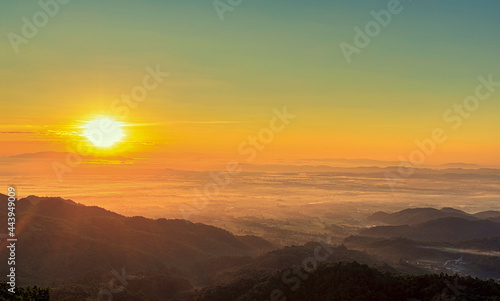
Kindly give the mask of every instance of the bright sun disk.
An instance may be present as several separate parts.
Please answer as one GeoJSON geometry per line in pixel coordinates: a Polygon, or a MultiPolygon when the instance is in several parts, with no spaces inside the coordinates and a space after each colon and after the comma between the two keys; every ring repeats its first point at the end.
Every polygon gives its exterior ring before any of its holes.
{"type": "Polygon", "coordinates": [[[84,129],[83,136],[87,138],[94,146],[99,147],[109,147],[120,141],[125,135],[122,129],[122,123],[113,120],[109,118],[100,118],[89,122],[83,127],[84,129]]]}

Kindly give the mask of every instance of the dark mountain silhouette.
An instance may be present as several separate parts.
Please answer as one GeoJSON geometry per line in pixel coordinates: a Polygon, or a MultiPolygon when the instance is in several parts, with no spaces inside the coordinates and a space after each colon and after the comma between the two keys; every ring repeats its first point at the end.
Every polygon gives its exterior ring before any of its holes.
{"type": "Polygon", "coordinates": [[[491,211],[487,211],[479,212],[472,215],[475,217],[481,219],[489,219],[500,218],[500,211],[496,211],[490,210],[491,211]]]}
{"type": "Polygon", "coordinates": [[[487,252],[498,252],[500,258],[500,236],[498,237],[485,238],[479,239],[481,238],[476,238],[464,241],[459,242],[455,244],[458,248],[468,249],[487,252]]]}
{"type": "MultiPolygon", "coordinates": [[[[313,279],[288,300],[304,300],[305,293],[314,295],[313,300],[324,300],[326,296],[346,296],[356,289],[366,289],[366,300],[384,300],[383,294],[397,293],[413,295],[415,284],[400,279],[412,279],[417,283],[434,280],[436,276],[411,276],[404,278],[387,273],[422,275],[426,270],[411,264],[393,262],[389,266],[379,251],[397,254],[442,254],[447,253],[436,248],[460,246],[443,243],[427,245],[429,249],[421,248],[423,244],[409,239],[445,241],[472,237],[477,239],[461,242],[462,246],[474,246],[487,250],[498,247],[498,241],[492,239],[481,241],[476,238],[498,233],[500,224],[485,220],[470,220],[452,217],[434,220],[415,225],[376,227],[362,231],[365,237],[350,239],[381,257],[376,257],[360,250],[347,249],[344,245],[334,246],[321,242],[310,242],[300,246],[291,246],[275,250],[270,242],[255,236],[236,236],[225,230],[208,225],[181,220],[151,219],[140,217],[128,217],[94,206],[85,206],[63,198],[30,196],[16,201],[16,233],[18,240],[16,247],[17,283],[19,287],[50,287],[51,300],[84,300],[97,297],[103,288],[109,288],[109,283],[115,283],[112,300],[256,300],[269,298],[268,288],[279,282],[283,270],[300,269],[306,259],[320,256],[324,259],[317,262],[319,269],[307,276],[313,279]],[[367,279],[374,282],[394,285],[395,291],[365,283],[367,279]],[[355,264],[331,264],[354,261],[370,265],[378,270],[355,264]],[[349,283],[344,283],[335,275],[347,272],[349,283]],[[330,290],[331,283],[336,283],[345,288],[330,290]],[[385,239],[392,236],[400,236],[409,238],[385,239]]],[[[8,255],[5,241],[1,243],[0,260],[6,262],[8,255]]],[[[7,205],[0,209],[0,223],[7,224],[7,205]]],[[[495,270],[497,263],[486,260],[479,265],[474,265],[479,271],[489,264],[495,270]]],[[[457,210],[445,208],[440,211],[452,214],[462,214],[457,210]]],[[[7,273],[7,265],[0,265],[0,273],[7,273]]],[[[488,288],[483,293],[494,288],[483,282],[476,282],[488,288]]],[[[431,291],[440,285],[433,283],[432,287],[421,287],[431,291]]],[[[46,294],[48,289],[28,292],[46,294]]],[[[0,194],[0,200],[6,201],[6,196],[0,194]]]]}
{"type": "Polygon", "coordinates": [[[462,218],[450,217],[428,221],[417,225],[389,226],[378,226],[362,230],[359,234],[362,236],[385,237],[402,237],[420,241],[453,242],[477,238],[486,238],[500,236],[500,224],[487,220],[470,220],[462,218]]]}
{"type": "MultiPolygon", "coordinates": [[[[88,283],[94,281],[101,282],[115,270],[119,271],[123,268],[133,275],[143,272],[189,279],[193,285],[204,285],[203,279],[211,276],[201,274],[196,269],[197,262],[210,260],[225,256],[253,256],[275,248],[272,244],[260,238],[251,236],[238,237],[225,230],[211,226],[182,220],[150,219],[142,217],[126,217],[98,207],[90,207],[60,198],[30,196],[16,201],[17,268],[19,285],[55,286],[73,282],[88,283]]],[[[0,221],[7,225],[7,205],[0,208],[0,221]]],[[[0,260],[7,262],[8,253],[3,242],[0,252],[0,260]]],[[[7,265],[0,265],[0,272],[7,274],[7,265]]],[[[6,195],[0,195],[0,199],[6,201],[6,195]]]]}
{"type": "Polygon", "coordinates": [[[454,273],[459,272],[463,275],[469,275],[485,279],[500,279],[500,253],[495,250],[500,250],[500,238],[477,239],[452,243],[416,241],[400,237],[388,238],[372,237],[352,236],[344,239],[344,244],[349,248],[355,250],[362,250],[374,255],[378,256],[389,262],[403,262],[419,266],[423,266],[428,271],[454,273]]]}
{"type": "Polygon", "coordinates": [[[340,263],[321,265],[312,273],[303,275],[302,279],[297,277],[290,281],[291,277],[288,269],[276,273],[256,275],[251,275],[228,284],[208,288],[175,299],[181,301],[195,300],[200,301],[219,301],[223,300],[242,301],[270,300],[305,301],[334,300],[365,301],[411,300],[497,300],[500,295],[500,285],[492,281],[484,281],[467,277],[452,276],[440,274],[401,276],[383,272],[355,262],[353,263],[340,263]],[[288,283],[282,280],[289,279],[288,283]],[[288,278],[282,276],[288,274],[288,278]]]}
{"type": "Polygon", "coordinates": [[[479,218],[457,209],[451,208],[443,208],[439,210],[434,208],[412,208],[393,213],[388,213],[381,211],[375,213],[367,218],[370,221],[383,223],[391,225],[414,225],[437,219],[451,217],[456,217],[469,220],[478,220],[479,218]]]}
{"type": "MultiPolygon", "coordinates": [[[[17,274],[18,285],[36,285],[44,287],[51,286],[52,300],[74,300],[97,296],[100,290],[110,282],[116,273],[126,275],[126,288],[122,283],[112,297],[117,300],[167,300],[183,291],[189,291],[194,287],[229,282],[250,275],[258,275],[263,272],[276,271],[292,265],[300,266],[304,259],[314,255],[321,243],[309,243],[303,246],[293,246],[265,253],[275,247],[268,242],[256,236],[236,236],[224,230],[212,226],[180,220],[152,219],[141,217],[126,217],[95,206],[85,206],[63,198],[30,196],[16,201],[17,235],[17,274]]],[[[342,246],[336,247],[330,246],[332,252],[324,262],[350,261],[355,260],[374,265],[383,263],[365,253],[349,250],[342,246]]],[[[0,211],[0,219],[6,222],[7,212],[6,207],[0,211]]],[[[5,247],[0,252],[0,259],[5,261],[8,256],[5,247]]],[[[8,274],[5,265],[0,268],[0,272],[8,274]]],[[[6,195],[0,195],[0,199],[6,200],[6,195]]]]}
{"type": "Polygon", "coordinates": [[[417,242],[409,239],[400,237],[386,238],[359,236],[350,236],[344,240],[344,244],[348,247],[354,249],[360,249],[365,250],[371,254],[374,254],[393,261],[401,259],[416,258],[439,258],[443,253],[435,248],[450,247],[451,247],[451,244],[441,243],[425,244],[421,242],[417,242]],[[425,248],[428,244],[434,248],[425,248]]]}

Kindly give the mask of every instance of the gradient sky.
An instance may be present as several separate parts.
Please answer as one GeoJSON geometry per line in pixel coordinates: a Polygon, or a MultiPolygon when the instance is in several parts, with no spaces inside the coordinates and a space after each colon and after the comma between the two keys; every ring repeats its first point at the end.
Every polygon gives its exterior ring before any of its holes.
{"type": "Polygon", "coordinates": [[[210,1],[93,1],[73,1],[60,6],[60,10],[16,55],[7,37],[9,31],[20,35],[24,17],[30,19],[40,8],[37,1],[3,2],[0,14],[1,107],[0,156],[47,151],[66,151],[67,145],[79,140],[79,126],[99,115],[108,114],[110,104],[142,81],[146,67],[158,65],[171,75],[122,121],[129,125],[127,141],[113,151],[115,155],[148,156],[167,156],[188,162],[196,158],[238,158],[238,144],[268,125],[273,109],[286,107],[298,117],[259,155],[259,160],[318,158],[367,158],[393,161],[417,148],[413,140],[429,138],[434,127],[444,128],[449,137],[426,162],[430,163],[465,162],[499,166],[500,135],[499,130],[500,90],[481,104],[456,132],[442,117],[444,112],[475,92],[479,76],[493,75],[500,82],[499,2],[454,0],[438,1],[400,1],[403,9],[360,54],[354,54],[352,63],[347,63],[339,46],[341,42],[353,43],[355,26],[362,27],[373,18],[369,11],[386,9],[388,1],[271,1],[245,0],[221,21],[210,1]]]}

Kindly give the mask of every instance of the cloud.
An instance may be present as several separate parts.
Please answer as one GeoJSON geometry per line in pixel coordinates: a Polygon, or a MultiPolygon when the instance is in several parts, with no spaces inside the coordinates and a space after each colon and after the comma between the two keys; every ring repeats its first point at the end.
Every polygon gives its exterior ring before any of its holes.
{"type": "Polygon", "coordinates": [[[247,122],[235,121],[173,121],[173,123],[181,123],[198,124],[232,124],[245,123],[247,122]]]}
{"type": "MultiPolygon", "coordinates": [[[[66,156],[71,153],[67,152],[45,151],[46,152],[25,153],[9,156],[0,157],[0,161],[7,161],[13,163],[17,162],[21,162],[25,160],[33,160],[42,159],[46,160],[48,159],[57,160],[62,159],[60,160],[65,160],[66,156]]],[[[132,158],[121,156],[80,156],[89,162],[97,162],[114,161],[112,162],[118,161],[129,162],[135,160],[132,158]]]]}

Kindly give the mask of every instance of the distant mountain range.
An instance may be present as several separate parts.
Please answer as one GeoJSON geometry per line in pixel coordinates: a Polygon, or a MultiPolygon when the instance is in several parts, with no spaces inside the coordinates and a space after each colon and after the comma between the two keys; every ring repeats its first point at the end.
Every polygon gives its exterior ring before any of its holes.
{"type": "MultiPolygon", "coordinates": [[[[359,174],[363,173],[370,174],[377,174],[391,172],[398,174],[400,168],[397,164],[393,165],[377,165],[371,164],[347,166],[342,165],[314,164],[309,164],[300,165],[292,164],[241,164],[245,171],[250,172],[286,172],[299,173],[303,172],[314,173],[331,173],[354,174],[359,174]]],[[[448,165],[422,166],[415,168],[415,172],[411,177],[426,175],[433,175],[437,174],[451,176],[463,175],[486,176],[490,176],[498,178],[498,169],[473,165],[463,164],[446,164],[448,165]]]]}
{"type": "MultiPolygon", "coordinates": [[[[236,236],[225,230],[208,225],[181,220],[149,219],[142,217],[126,217],[95,206],[89,207],[62,198],[29,196],[16,201],[17,230],[17,286],[32,286],[51,287],[51,300],[83,300],[97,295],[100,289],[113,279],[115,273],[129,275],[126,288],[114,295],[115,300],[169,300],[184,291],[187,295],[193,288],[234,281],[253,275],[278,271],[287,267],[302,265],[303,259],[315,255],[320,243],[309,243],[303,246],[294,246],[272,251],[276,247],[262,238],[251,236],[236,236]]],[[[365,253],[349,250],[344,247],[330,246],[332,252],[324,262],[356,261],[373,265],[383,265],[381,261],[365,253]]],[[[7,205],[0,209],[0,223],[7,224],[7,205]]],[[[4,241],[0,254],[0,261],[7,261],[8,253],[4,241]]],[[[0,265],[0,273],[8,274],[7,265],[0,265]]],[[[0,194],[0,199],[6,203],[7,196],[0,194]]],[[[423,273],[416,268],[407,271],[423,273]]]]}
{"type": "MultiPolygon", "coordinates": [[[[426,258],[449,261],[449,249],[473,249],[488,253],[498,249],[500,242],[493,236],[499,236],[500,224],[480,218],[496,218],[496,212],[490,211],[471,215],[453,208],[409,210],[395,214],[377,213],[370,218],[376,220],[382,219],[396,223],[406,217],[413,222],[427,220],[413,225],[383,226],[362,230],[359,236],[346,239],[345,245],[335,246],[321,242],[311,242],[298,246],[291,246],[279,249],[268,241],[255,236],[238,236],[220,228],[182,220],[150,219],[142,217],[126,217],[99,207],[82,205],[62,198],[30,196],[16,201],[16,233],[18,240],[16,248],[17,283],[19,287],[36,285],[50,288],[51,300],[84,300],[96,297],[101,289],[114,280],[118,289],[113,292],[113,300],[141,301],[146,300],[267,300],[275,288],[281,288],[290,295],[290,300],[323,300],[325,296],[343,296],[361,288],[366,288],[366,300],[383,300],[392,293],[369,283],[393,283],[401,296],[420,296],[415,287],[395,274],[412,274],[411,278],[425,290],[434,294],[441,290],[446,276],[436,278],[421,275],[430,271],[423,266],[401,262],[395,262],[394,258],[426,258]],[[287,271],[301,275],[300,288],[292,294],[281,278],[287,271]],[[311,260],[319,272],[304,274],[306,260],[311,260]],[[342,289],[330,290],[332,283],[337,283],[342,289]],[[343,273],[351,273],[343,277],[347,282],[337,277],[343,273]],[[357,264],[366,264],[379,270],[357,264]],[[422,241],[440,241],[434,243],[422,241]]],[[[478,260],[470,265],[473,274],[486,278],[498,274],[487,270],[489,266],[500,269],[499,261],[487,254],[471,255],[466,260],[478,260]]],[[[485,290],[469,291],[471,297],[490,296],[500,289],[497,284],[468,280],[464,278],[462,282],[472,285],[484,285],[485,290]]],[[[0,261],[6,262],[8,257],[6,242],[2,241],[0,252],[0,261]]],[[[0,223],[7,224],[7,205],[0,208],[0,223]]],[[[8,274],[7,265],[0,265],[0,273],[8,274]]],[[[0,201],[6,202],[7,196],[0,194],[0,201]]]]}
{"type": "Polygon", "coordinates": [[[402,237],[422,241],[449,242],[453,242],[477,238],[486,238],[500,236],[500,223],[496,223],[488,220],[471,220],[463,218],[451,217],[447,217],[434,220],[430,220],[421,224],[396,226],[379,226],[366,229],[359,232],[359,235],[364,236],[387,237],[402,237]]]}
{"type": "Polygon", "coordinates": [[[389,262],[403,262],[422,267],[435,272],[444,272],[459,273],[485,279],[500,279],[500,237],[486,238],[477,238],[472,240],[462,241],[452,243],[442,242],[427,242],[417,241],[399,237],[388,238],[378,237],[352,236],[345,239],[344,243],[349,249],[362,250],[379,257],[389,262]]]}
{"type": "Polygon", "coordinates": [[[491,219],[496,219],[500,218],[500,211],[486,211],[473,214],[469,214],[463,211],[452,208],[443,208],[439,210],[434,208],[415,208],[411,209],[407,209],[393,213],[388,213],[381,211],[375,213],[367,218],[369,221],[382,223],[390,225],[414,225],[437,219],[454,217],[472,221],[491,219]]]}
{"type": "MultiPolygon", "coordinates": [[[[51,287],[51,300],[83,300],[97,295],[100,289],[113,279],[115,273],[128,275],[126,289],[115,294],[113,300],[169,300],[179,293],[192,291],[193,288],[234,281],[250,275],[258,275],[263,272],[277,271],[290,266],[302,264],[304,258],[314,255],[320,243],[312,243],[275,250],[275,246],[264,239],[254,236],[236,236],[225,230],[208,225],[181,220],[151,219],[140,217],[126,217],[99,207],[82,205],[63,198],[29,196],[16,201],[17,230],[17,286],[32,286],[51,287]]],[[[361,252],[349,250],[344,247],[331,247],[333,252],[325,262],[356,261],[373,265],[382,265],[381,261],[361,252]]],[[[7,224],[7,205],[0,209],[0,223],[7,224]]],[[[8,254],[4,241],[0,254],[0,261],[7,261],[8,254]]],[[[8,274],[7,265],[0,265],[0,273],[8,274]]],[[[0,194],[0,200],[6,203],[7,196],[0,194]]]]}
{"type": "Polygon", "coordinates": [[[424,267],[428,270],[436,271],[453,272],[484,278],[500,279],[500,211],[487,211],[471,214],[452,208],[435,209],[431,208],[413,208],[393,213],[377,212],[368,217],[369,221],[382,225],[360,230],[357,236],[352,236],[344,240],[345,245],[350,248],[364,251],[389,261],[396,262],[400,260],[424,267]]]}
{"type": "Polygon", "coordinates": [[[428,208],[416,208],[412,209],[406,209],[395,213],[377,212],[368,217],[368,220],[375,223],[386,224],[390,226],[381,225],[359,231],[359,236],[384,237],[402,237],[419,241],[452,242],[474,239],[496,237],[500,237],[500,211],[486,211],[473,214],[469,214],[463,211],[452,208],[444,208],[440,209],[428,208]]]}

